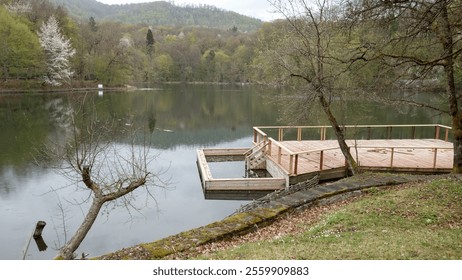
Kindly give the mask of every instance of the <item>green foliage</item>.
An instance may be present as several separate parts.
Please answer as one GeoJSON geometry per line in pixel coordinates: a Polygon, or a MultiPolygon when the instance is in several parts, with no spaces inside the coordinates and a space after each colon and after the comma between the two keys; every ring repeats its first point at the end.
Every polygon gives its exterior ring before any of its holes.
{"type": "Polygon", "coordinates": [[[262,23],[261,20],[241,15],[234,12],[226,11],[212,6],[204,5],[194,6],[190,5],[186,6],[177,6],[165,1],[159,1],[147,3],[120,5],[108,5],[100,3],[94,0],[51,0],[56,4],[64,5],[74,17],[87,20],[90,16],[107,21],[121,21],[130,24],[143,24],[151,26],[202,26],[212,28],[218,28],[224,30],[256,31],[262,23]]]}
{"type": "Polygon", "coordinates": [[[43,62],[43,55],[37,35],[31,32],[27,25],[22,22],[23,21],[16,16],[12,15],[2,6],[0,6],[0,59],[2,78],[17,78],[24,79],[36,77],[40,74],[41,69],[41,65],[43,62]]]}
{"type": "Polygon", "coordinates": [[[151,57],[154,51],[154,43],[155,43],[153,35],[152,30],[149,28],[147,32],[146,39],[146,46],[147,52],[151,57]]]}
{"type": "MultiPolygon", "coordinates": [[[[292,67],[305,76],[312,76],[313,55],[300,52],[304,47],[303,39],[293,37],[294,31],[285,19],[264,23],[259,22],[252,28],[245,27],[247,18],[209,6],[190,6],[178,7],[165,2],[125,5],[105,5],[93,0],[78,1],[72,0],[59,0],[51,1],[62,6],[52,6],[48,0],[32,0],[31,11],[25,14],[12,14],[2,8],[0,31],[3,39],[0,57],[2,77],[34,78],[43,73],[43,56],[37,46],[36,34],[40,25],[52,15],[56,17],[65,36],[70,39],[77,53],[71,61],[75,79],[98,81],[110,85],[134,84],[161,81],[244,83],[250,82],[282,86],[300,87],[304,82],[291,76],[287,69],[292,67]],[[214,28],[198,27],[211,25],[204,21],[214,21],[214,28]],[[68,16],[68,10],[71,15],[85,20],[77,21],[68,16]],[[124,39],[127,43],[123,51],[119,46],[124,39]],[[255,33],[245,33],[246,30],[255,30],[255,33]],[[12,27],[16,32],[8,32],[12,27]],[[122,23],[123,19],[131,24],[122,23]]],[[[326,86],[348,92],[362,88],[372,88],[383,87],[417,77],[422,74],[418,69],[406,66],[393,68],[385,67],[390,61],[360,55],[368,42],[379,42],[384,35],[396,38],[402,34],[403,23],[395,20],[390,28],[381,29],[373,22],[364,21],[345,30],[343,22],[334,18],[318,26],[323,30],[324,70],[324,82],[326,86]],[[347,64],[350,59],[356,61],[347,64]]],[[[433,44],[422,47],[434,37],[422,38],[418,37],[408,46],[397,44],[388,49],[415,54],[430,60],[442,51],[433,44]]],[[[442,81],[442,71],[431,71],[424,73],[428,79],[442,81]]],[[[310,40],[314,39],[311,28],[307,24],[299,26],[310,40]]],[[[455,69],[457,81],[461,81],[460,60],[458,58],[455,69]]],[[[302,23],[301,19],[295,23],[302,23]]]]}

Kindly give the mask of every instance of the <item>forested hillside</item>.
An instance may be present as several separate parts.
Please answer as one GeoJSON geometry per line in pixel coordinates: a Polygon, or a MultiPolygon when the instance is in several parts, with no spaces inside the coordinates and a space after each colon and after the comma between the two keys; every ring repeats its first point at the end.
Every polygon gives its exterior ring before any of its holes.
{"type": "Polygon", "coordinates": [[[109,5],[98,2],[94,0],[52,0],[55,4],[65,6],[71,15],[82,20],[87,20],[90,16],[100,21],[106,20],[117,21],[133,24],[143,24],[151,26],[169,25],[174,26],[195,26],[215,28],[227,30],[236,27],[242,31],[255,31],[261,26],[262,21],[257,19],[241,15],[234,12],[222,10],[213,6],[206,5],[192,6],[176,6],[168,2],[160,1],[146,3],[119,5],[109,5]]]}
{"type": "MultiPolygon", "coordinates": [[[[199,26],[162,24],[153,26],[149,23],[129,24],[118,21],[89,16],[78,20],[69,13],[67,8],[52,3],[47,0],[0,0],[0,36],[5,39],[0,43],[3,50],[0,54],[0,77],[3,81],[0,87],[18,87],[17,83],[6,83],[6,81],[21,81],[19,87],[24,88],[34,81],[50,81],[50,64],[45,46],[40,46],[40,30],[50,17],[56,17],[64,41],[69,40],[72,55],[68,57],[70,65],[69,71],[74,86],[79,82],[92,81],[112,86],[159,82],[246,82],[250,81],[249,69],[254,55],[256,32],[243,32],[236,26],[225,29],[203,27],[199,26]]],[[[75,5],[93,10],[95,15],[104,11],[109,6],[93,1],[87,0],[82,2],[72,1],[75,5]]],[[[198,12],[204,12],[203,17],[208,18],[208,12],[216,12],[216,17],[222,17],[223,11],[209,7],[200,9],[192,8],[182,8],[196,12],[196,18],[200,18],[198,12]]],[[[119,10],[131,14],[124,7],[144,7],[135,5],[115,7],[119,10]]],[[[163,2],[156,4],[174,7],[167,3],[163,2]]],[[[71,81],[63,81],[65,85],[71,81]]]]}
{"type": "MultiPolygon", "coordinates": [[[[442,52],[437,43],[439,37],[432,34],[419,35],[404,43],[385,45],[381,43],[387,38],[396,43],[405,30],[408,18],[382,18],[362,20],[348,20],[352,13],[336,5],[332,5],[325,19],[317,25],[319,34],[315,33],[302,8],[296,16],[303,20],[291,21],[281,20],[264,23],[254,32],[245,32],[238,27],[243,21],[238,19],[236,24],[224,29],[199,26],[200,18],[224,18],[223,14],[236,15],[211,7],[176,7],[166,2],[158,2],[146,4],[110,6],[91,0],[53,0],[67,3],[65,7],[54,4],[47,0],[0,0],[0,66],[0,88],[22,88],[42,86],[50,75],[50,54],[41,43],[40,30],[51,16],[56,18],[63,42],[69,41],[69,78],[63,85],[79,86],[83,83],[103,83],[109,86],[134,85],[163,82],[252,83],[264,83],[279,86],[301,84],[303,80],[312,81],[313,67],[321,57],[324,61],[322,73],[330,73],[324,79],[329,87],[337,89],[386,88],[390,86],[431,87],[441,86],[444,78],[441,65],[446,56],[436,57],[442,52]],[[109,17],[141,19],[149,13],[158,13],[157,24],[148,21],[155,18],[146,16],[145,22],[129,24],[109,17]],[[181,19],[185,24],[167,24],[169,18],[181,19]],[[417,66],[409,64],[416,61],[424,65],[422,73],[417,66]],[[423,58],[412,60],[410,55],[418,55],[423,58]],[[400,57],[409,61],[394,63],[400,57]],[[184,16],[183,12],[191,11],[191,17],[184,16]],[[159,11],[148,7],[162,7],[159,11]],[[389,21],[391,27],[383,28],[389,21]],[[166,9],[176,16],[170,16],[166,9]],[[378,51],[389,53],[384,55],[378,51]]],[[[460,56],[455,56],[455,82],[461,81],[460,56]]],[[[458,47],[461,38],[455,37],[454,46],[458,47]]],[[[458,32],[459,25],[454,24],[454,32],[458,32]]]]}

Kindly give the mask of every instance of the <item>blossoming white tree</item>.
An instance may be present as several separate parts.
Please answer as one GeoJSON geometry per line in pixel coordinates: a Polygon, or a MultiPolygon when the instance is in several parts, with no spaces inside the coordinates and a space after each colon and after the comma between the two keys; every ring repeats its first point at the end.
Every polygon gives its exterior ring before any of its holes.
{"type": "Polygon", "coordinates": [[[41,45],[45,52],[47,67],[47,74],[44,78],[45,83],[55,86],[61,85],[63,81],[69,81],[73,73],[71,70],[69,60],[75,53],[75,49],[73,49],[70,40],[65,38],[61,33],[58,22],[54,16],[51,16],[47,22],[43,23],[38,34],[41,45]]]}

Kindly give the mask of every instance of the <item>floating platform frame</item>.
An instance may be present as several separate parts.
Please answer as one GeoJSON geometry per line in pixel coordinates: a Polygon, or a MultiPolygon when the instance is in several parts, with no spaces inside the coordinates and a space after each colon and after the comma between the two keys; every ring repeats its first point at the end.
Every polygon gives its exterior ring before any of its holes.
{"type": "Polygon", "coordinates": [[[232,148],[230,149],[199,149],[197,152],[197,163],[199,172],[201,179],[204,195],[206,199],[233,200],[250,200],[259,198],[269,193],[286,187],[286,179],[281,177],[282,178],[235,178],[217,179],[213,178],[212,174],[209,167],[208,162],[240,161],[244,161],[246,154],[251,148],[232,148]]]}

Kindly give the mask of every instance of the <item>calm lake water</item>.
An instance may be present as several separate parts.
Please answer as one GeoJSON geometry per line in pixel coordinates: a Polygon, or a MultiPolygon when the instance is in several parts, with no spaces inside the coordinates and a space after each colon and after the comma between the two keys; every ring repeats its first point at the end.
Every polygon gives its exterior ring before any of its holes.
{"type": "MultiPolygon", "coordinates": [[[[145,124],[149,128],[153,139],[152,148],[158,156],[153,166],[153,170],[165,170],[161,177],[170,182],[167,189],[154,189],[155,199],[148,199],[140,193],[135,204],[142,210],[127,212],[126,208],[117,205],[103,211],[76,253],[96,256],[141,243],[155,240],[219,220],[231,214],[246,201],[217,201],[204,199],[196,164],[196,149],[206,147],[251,147],[252,126],[286,124],[281,118],[285,101],[275,102],[276,91],[256,87],[186,86],[172,85],[159,88],[128,92],[106,92],[100,97],[96,91],[86,94],[87,100],[91,100],[99,115],[109,116],[124,125],[135,123],[145,124]]],[[[65,139],[69,131],[65,116],[83,93],[35,95],[0,95],[0,166],[0,259],[52,259],[65,240],[70,238],[83,219],[85,211],[89,206],[86,202],[89,193],[80,191],[61,175],[50,169],[33,165],[33,155],[36,148],[53,140],[65,139]],[[33,240],[28,244],[35,225],[40,219],[47,223],[42,237],[49,248],[41,253],[33,240]]],[[[337,110],[347,124],[394,124],[435,123],[448,124],[448,120],[443,116],[412,107],[404,106],[400,108],[356,100],[337,110]]],[[[244,174],[241,164],[213,167],[214,176],[221,177],[231,173],[244,174]]],[[[321,113],[315,113],[306,125],[326,124],[321,113]]],[[[125,141],[114,130],[114,142],[122,147],[125,141]]]]}

